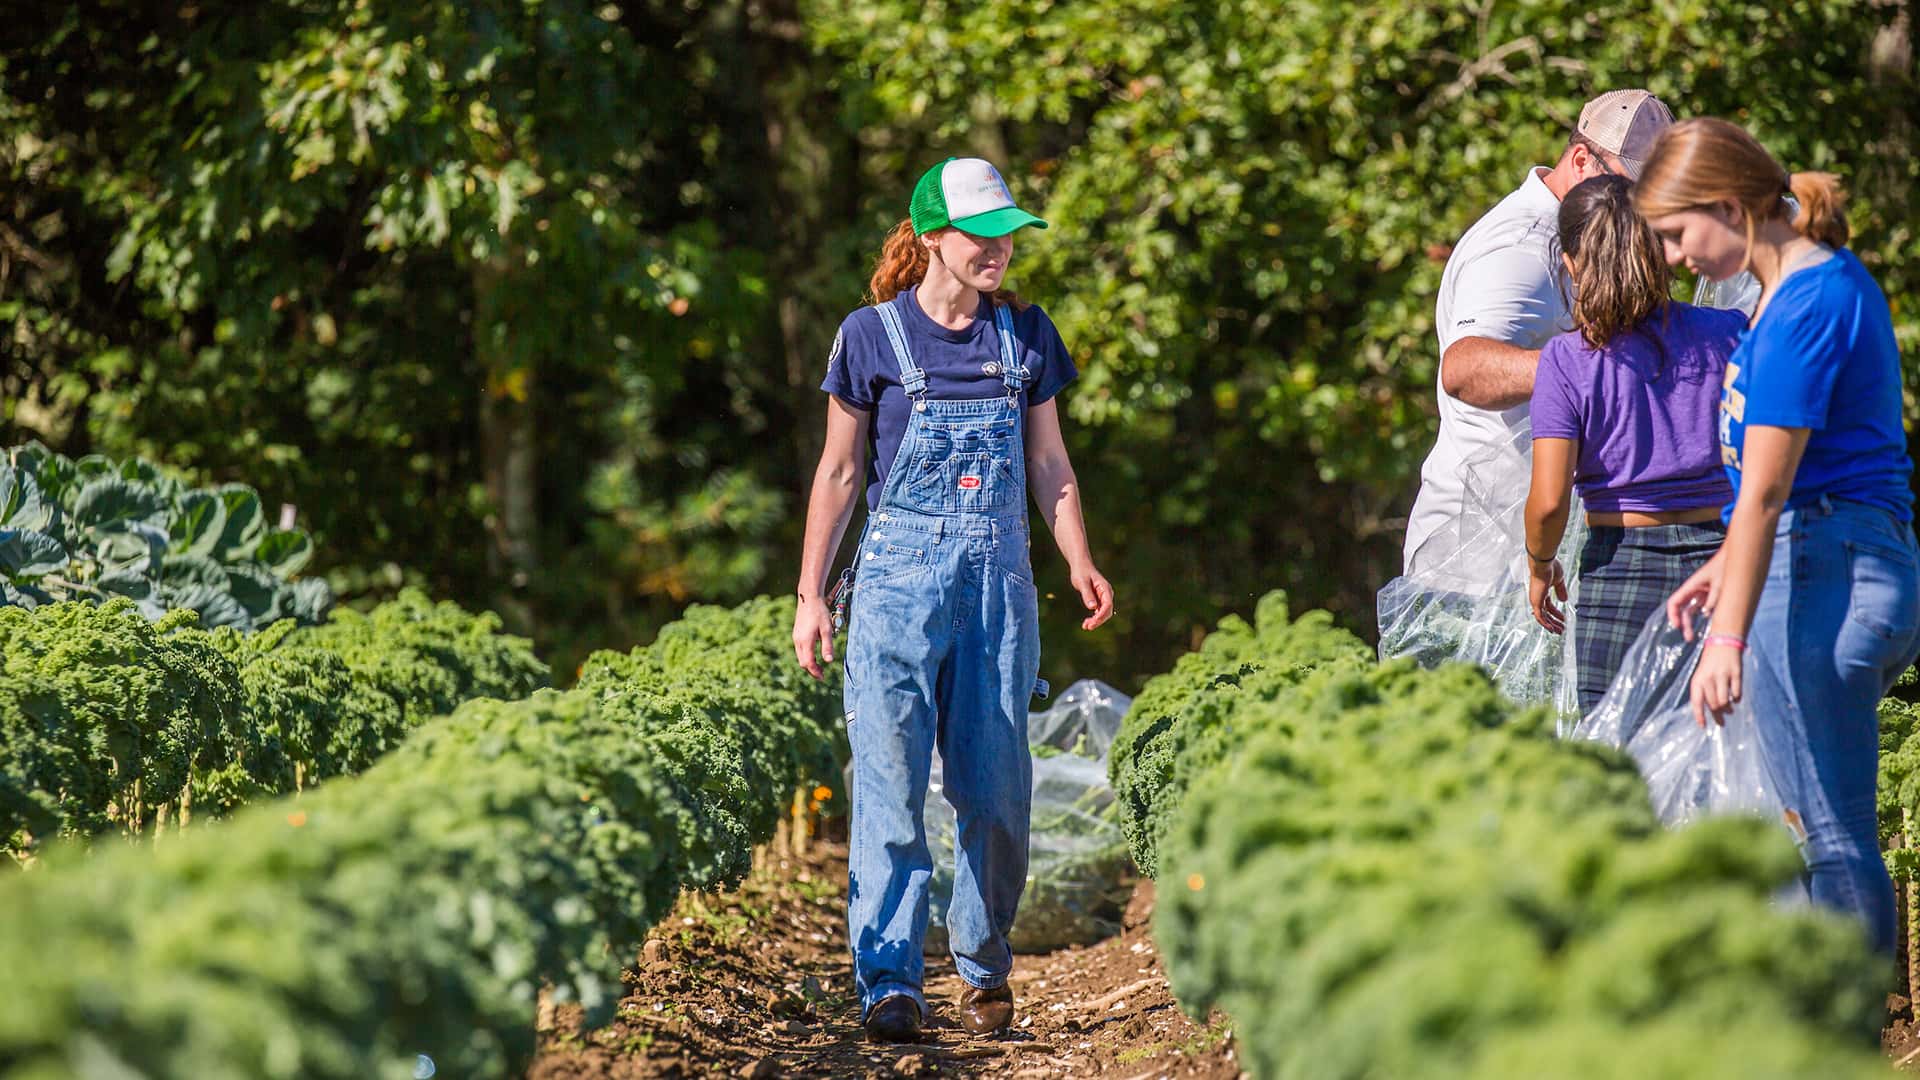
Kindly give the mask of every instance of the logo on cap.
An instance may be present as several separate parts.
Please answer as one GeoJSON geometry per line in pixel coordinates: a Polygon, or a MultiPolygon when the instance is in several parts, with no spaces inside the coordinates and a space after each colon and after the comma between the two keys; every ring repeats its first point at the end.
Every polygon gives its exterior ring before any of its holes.
{"type": "Polygon", "coordinates": [[[988,165],[986,175],[978,189],[979,194],[989,196],[996,196],[1011,205],[1014,201],[1010,189],[995,167],[988,165]]]}

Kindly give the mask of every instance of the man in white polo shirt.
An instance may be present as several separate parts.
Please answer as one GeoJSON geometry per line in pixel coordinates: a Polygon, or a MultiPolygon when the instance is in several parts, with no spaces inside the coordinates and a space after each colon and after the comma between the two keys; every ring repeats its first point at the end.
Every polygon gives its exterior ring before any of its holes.
{"type": "Polygon", "coordinates": [[[1495,492],[1502,503],[1523,498],[1528,480],[1523,466],[1531,452],[1524,435],[1539,348],[1552,336],[1570,329],[1560,266],[1553,249],[1560,200],[1578,182],[1607,172],[1636,177],[1657,136],[1674,122],[1670,109],[1647,91],[1611,91],[1587,102],[1560,160],[1552,167],[1531,167],[1523,183],[1472,226],[1455,247],[1445,267],[1436,305],[1436,328],[1442,355],[1438,385],[1440,428],[1437,443],[1422,467],[1420,490],[1410,517],[1404,552],[1404,573],[1438,567],[1479,530],[1467,514],[1476,483],[1517,484],[1517,490],[1495,492]],[[1495,463],[1476,478],[1473,466],[1495,463]]]}

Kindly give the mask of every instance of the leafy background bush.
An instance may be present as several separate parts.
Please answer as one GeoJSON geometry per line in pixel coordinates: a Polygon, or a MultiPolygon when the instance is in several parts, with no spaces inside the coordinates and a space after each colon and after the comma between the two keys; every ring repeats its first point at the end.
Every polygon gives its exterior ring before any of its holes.
{"type": "MultiPolygon", "coordinates": [[[[1062,399],[1097,553],[1124,600],[1114,624],[1091,636],[1045,540],[1037,557],[1051,676],[1097,676],[1129,691],[1273,587],[1369,636],[1372,592],[1393,574],[1417,468],[1434,436],[1433,299],[1447,247],[1535,163],[1553,159],[1583,99],[1612,86],[1648,86],[1685,115],[1722,114],[1752,127],[1792,169],[1835,168],[1853,187],[1858,250],[1893,298],[1916,292],[1915,26],[1905,6],[1865,0],[1286,4],[1097,2],[989,6],[898,0],[713,0],[689,5],[468,3],[143,6],[114,0],[97,6],[22,5],[0,54],[0,191],[10,228],[0,265],[0,443],[38,438],[68,454],[140,455],[190,469],[199,482],[241,479],[300,509],[320,548],[315,568],[352,599],[419,583],[433,595],[499,611],[564,673],[595,647],[646,640],[691,601],[735,602],[789,586],[824,408],[817,390],[838,320],[859,303],[866,270],[920,170],[949,154],[985,153],[1054,227],[1021,237],[1011,282],[1054,316],[1084,376],[1062,399]]],[[[1895,307],[1902,344],[1920,343],[1914,312],[1895,307]]]]}

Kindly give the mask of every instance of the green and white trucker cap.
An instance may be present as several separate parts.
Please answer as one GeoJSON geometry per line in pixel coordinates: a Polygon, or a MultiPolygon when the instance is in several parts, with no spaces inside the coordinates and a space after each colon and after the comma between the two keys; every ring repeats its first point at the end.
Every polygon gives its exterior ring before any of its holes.
{"type": "Polygon", "coordinates": [[[917,236],[948,225],[977,236],[1001,237],[1029,225],[1047,229],[1047,222],[1016,206],[1007,184],[992,164],[980,158],[951,158],[924,173],[915,186],[910,205],[910,217],[917,236]]]}

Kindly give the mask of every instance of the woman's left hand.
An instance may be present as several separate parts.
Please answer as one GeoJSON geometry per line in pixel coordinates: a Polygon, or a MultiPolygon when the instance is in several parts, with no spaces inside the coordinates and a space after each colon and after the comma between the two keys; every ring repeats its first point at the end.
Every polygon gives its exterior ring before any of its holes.
{"type": "Polygon", "coordinates": [[[1083,630],[1093,630],[1108,621],[1114,612],[1114,599],[1112,587],[1106,578],[1095,568],[1091,565],[1071,571],[1070,582],[1080,595],[1084,604],[1093,614],[1082,621],[1083,630]]]}
{"type": "Polygon", "coordinates": [[[1692,679],[1690,690],[1691,704],[1696,723],[1704,728],[1710,714],[1716,724],[1724,726],[1726,716],[1742,697],[1742,651],[1729,645],[1711,644],[1705,647],[1692,679]]]}

